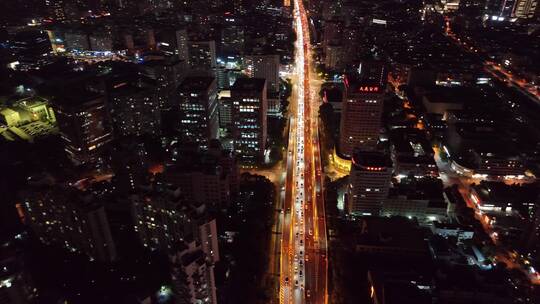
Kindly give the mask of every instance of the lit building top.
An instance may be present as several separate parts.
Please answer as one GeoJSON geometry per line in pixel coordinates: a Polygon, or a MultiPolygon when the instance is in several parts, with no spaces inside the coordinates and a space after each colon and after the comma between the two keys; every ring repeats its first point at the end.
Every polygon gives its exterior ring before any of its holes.
{"type": "Polygon", "coordinates": [[[353,153],[352,162],[354,168],[358,170],[377,171],[386,171],[387,169],[392,167],[392,161],[389,156],[380,152],[368,151],[358,151],[358,150],[353,153]]]}

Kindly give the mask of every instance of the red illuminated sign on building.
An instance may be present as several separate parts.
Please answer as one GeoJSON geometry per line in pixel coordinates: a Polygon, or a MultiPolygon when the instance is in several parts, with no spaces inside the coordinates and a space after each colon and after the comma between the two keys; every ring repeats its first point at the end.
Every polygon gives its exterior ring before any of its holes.
{"type": "Polygon", "coordinates": [[[379,92],[379,87],[377,86],[360,86],[359,89],[360,92],[379,92]]]}

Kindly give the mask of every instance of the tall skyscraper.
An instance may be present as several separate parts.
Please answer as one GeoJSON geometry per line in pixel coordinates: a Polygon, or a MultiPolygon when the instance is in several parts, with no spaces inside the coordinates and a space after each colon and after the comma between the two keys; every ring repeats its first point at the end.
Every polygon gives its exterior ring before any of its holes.
{"type": "Polygon", "coordinates": [[[247,72],[249,77],[266,79],[269,92],[279,92],[279,87],[280,83],[279,79],[279,72],[280,62],[279,55],[275,54],[266,54],[264,55],[247,55],[245,58],[245,63],[247,72]]]}
{"type": "Polygon", "coordinates": [[[359,148],[363,150],[371,150],[377,145],[381,124],[381,119],[383,108],[383,100],[385,87],[387,79],[387,74],[384,65],[379,63],[363,63],[359,65],[357,73],[346,75],[345,82],[345,91],[343,95],[343,107],[340,127],[339,152],[346,157],[350,157],[354,148],[359,148]]]}
{"type": "Polygon", "coordinates": [[[179,130],[181,134],[183,142],[191,142],[196,143],[203,149],[207,149],[210,140],[217,138],[217,134],[219,127],[218,107],[217,96],[217,82],[215,78],[209,77],[187,77],[181,84],[178,89],[180,117],[179,122],[179,130]]]}
{"type": "Polygon", "coordinates": [[[144,246],[154,249],[160,249],[164,252],[168,253],[171,259],[173,291],[179,303],[217,303],[214,273],[214,265],[219,259],[218,237],[215,219],[211,219],[207,216],[204,204],[190,204],[182,198],[180,189],[168,189],[156,183],[138,193],[131,196],[133,220],[135,224],[135,230],[144,246]]]}
{"type": "Polygon", "coordinates": [[[352,164],[349,177],[349,185],[347,191],[347,195],[346,208],[348,213],[360,215],[378,215],[381,210],[383,201],[387,198],[390,186],[392,171],[392,162],[389,156],[382,153],[373,151],[367,152],[355,150],[352,160],[352,164]]]}
{"type": "Polygon", "coordinates": [[[54,106],[60,133],[64,143],[64,149],[67,153],[69,158],[76,164],[91,163],[96,161],[99,157],[102,149],[112,138],[112,132],[108,113],[106,107],[106,97],[102,95],[85,91],[80,91],[67,94],[63,94],[54,100],[54,106]]]}
{"type": "Polygon", "coordinates": [[[253,163],[263,158],[264,154],[267,136],[267,87],[265,79],[255,78],[238,78],[231,88],[231,97],[233,104],[233,135],[235,150],[242,162],[253,163]]]}

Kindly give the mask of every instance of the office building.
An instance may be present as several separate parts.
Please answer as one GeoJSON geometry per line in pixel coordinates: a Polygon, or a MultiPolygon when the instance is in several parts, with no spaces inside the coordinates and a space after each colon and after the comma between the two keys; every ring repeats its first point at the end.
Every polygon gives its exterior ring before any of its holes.
{"type": "Polygon", "coordinates": [[[177,58],[182,61],[188,61],[188,37],[187,30],[182,28],[178,29],[174,28],[164,28],[156,31],[156,40],[158,49],[164,53],[169,56],[175,55],[179,57],[177,58]]]}
{"type": "Polygon", "coordinates": [[[200,40],[198,41],[188,41],[188,47],[189,63],[191,70],[209,73],[216,67],[216,45],[214,40],[200,40]]]}
{"type": "Polygon", "coordinates": [[[210,140],[217,138],[217,134],[219,126],[217,94],[217,82],[215,78],[209,77],[187,77],[178,88],[179,104],[180,116],[178,129],[181,134],[181,140],[184,142],[190,142],[197,143],[202,149],[206,149],[210,140]]]}
{"type": "Polygon", "coordinates": [[[232,129],[233,122],[232,118],[233,106],[232,101],[230,97],[220,97],[218,103],[219,101],[219,120],[220,128],[227,129],[232,129]]]}
{"type": "Polygon", "coordinates": [[[377,145],[381,124],[381,117],[383,109],[383,100],[385,87],[387,79],[386,69],[383,64],[377,63],[361,63],[357,72],[347,75],[345,79],[345,91],[343,95],[343,100],[342,115],[340,125],[339,152],[346,157],[350,157],[354,148],[359,148],[363,150],[371,150],[377,145]]]}
{"type": "Polygon", "coordinates": [[[233,104],[233,135],[235,151],[242,162],[253,163],[263,159],[266,144],[267,134],[267,85],[265,79],[253,78],[239,78],[231,88],[231,97],[233,104]]]}
{"type": "Polygon", "coordinates": [[[29,186],[21,194],[25,220],[41,242],[45,244],[56,244],[70,251],[86,254],[90,260],[111,261],[116,260],[116,251],[104,207],[92,193],[74,188],[66,183],[57,182],[54,178],[48,176],[44,177],[34,177],[29,179],[29,186]]]}
{"type": "Polygon", "coordinates": [[[110,93],[109,98],[109,110],[114,132],[116,136],[129,136],[151,135],[156,136],[160,134],[161,128],[161,123],[160,106],[157,99],[156,90],[153,88],[140,88],[125,83],[116,86],[110,93]]]}
{"type": "Polygon", "coordinates": [[[516,4],[516,0],[486,0],[485,11],[488,16],[490,20],[497,21],[502,21],[506,19],[511,17],[514,11],[514,7],[516,4]]]}
{"type": "Polygon", "coordinates": [[[112,132],[108,113],[106,107],[106,97],[102,95],[95,93],[83,91],[60,95],[54,101],[54,105],[58,125],[61,136],[64,143],[64,149],[72,161],[77,164],[91,163],[97,160],[102,149],[112,138],[112,132]]]}
{"type": "Polygon", "coordinates": [[[537,14],[538,6],[538,0],[517,0],[517,1],[514,8],[514,16],[518,18],[527,19],[535,17],[538,13],[537,14]]]}
{"type": "Polygon", "coordinates": [[[176,90],[187,73],[187,62],[177,59],[176,56],[166,56],[168,57],[157,58],[153,60],[147,60],[138,66],[141,70],[141,74],[150,79],[156,88],[156,92],[159,108],[163,111],[171,108],[175,106],[175,99],[173,98],[176,90]]]}
{"type": "Polygon", "coordinates": [[[389,156],[380,152],[355,150],[352,159],[352,164],[349,177],[349,183],[347,191],[346,208],[348,213],[359,215],[379,215],[382,207],[383,202],[387,199],[390,187],[392,172],[392,162],[389,156]]]}
{"type": "Polygon", "coordinates": [[[242,54],[244,50],[245,38],[245,33],[244,26],[239,18],[234,16],[225,16],[223,25],[223,29],[221,31],[221,53],[224,55],[235,55],[242,54]]]}
{"type": "Polygon", "coordinates": [[[247,73],[249,77],[254,78],[259,78],[266,79],[269,92],[279,92],[280,84],[279,72],[280,62],[279,55],[275,54],[268,54],[264,55],[249,55],[245,56],[245,64],[247,73]]]}

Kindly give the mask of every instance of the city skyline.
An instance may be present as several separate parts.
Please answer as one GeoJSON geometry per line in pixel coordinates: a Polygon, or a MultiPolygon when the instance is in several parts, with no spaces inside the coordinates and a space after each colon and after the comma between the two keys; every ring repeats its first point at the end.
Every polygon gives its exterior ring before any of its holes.
{"type": "Polygon", "coordinates": [[[192,0],[3,0],[0,5],[0,161],[2,168],[0,214],[0,303],[18,304],[66,303],[225,304],[399,304],[540,303],[540,78],[540,6],[537,0],[192,0]]]}

